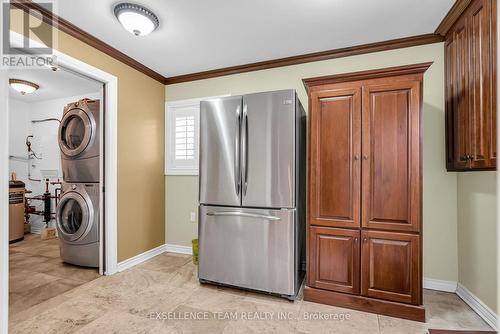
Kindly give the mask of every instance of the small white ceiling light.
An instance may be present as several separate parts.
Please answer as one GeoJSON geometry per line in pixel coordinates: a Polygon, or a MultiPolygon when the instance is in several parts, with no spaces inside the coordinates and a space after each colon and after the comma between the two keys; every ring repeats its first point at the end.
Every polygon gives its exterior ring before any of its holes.
{"type": "Polygon", "coordinates": [[[153,12],[146,8],[142,6],[136,4],[128,3],[118,3],[114,8],[114,13],[117,18],[124,28],[128,31],[137,36],[144,36],[149,34],[153,31],[158,28],[159,24],[159,19],[153,12]]]}
{"type": "Polygon", "coordinates": [[[23,95],[30,94],[34,92],[39,89],[39,85],[29,81],[17,79],[9,79],[9,83],[12,88],[17,91],[23,95]]]}

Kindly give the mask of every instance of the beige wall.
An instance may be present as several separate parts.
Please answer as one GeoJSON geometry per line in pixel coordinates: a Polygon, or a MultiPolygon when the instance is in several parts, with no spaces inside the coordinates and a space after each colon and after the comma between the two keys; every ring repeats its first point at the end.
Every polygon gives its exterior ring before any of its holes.
{"type": "Polygon", "coordinates": [[[497,177],[496,172],[471,172],[458,174],[458,249],[459,271],[459,282],[485,303],[493,310],[499,313],[499,309],[497,301],[498,285],[497,269],[495,265],[498,260],[497,227],[497,202],[496,193],[497,177]]]}
{"type": "MultiPolygon", "coordinates": [[[[122,261],[160,245],[164,243],[165,229],[164,142],[164,110],[165,90],[164,85],[78,40],[62,32],[58,32],[56,49],[62,52],[111,74],[118,78],[118,261],[122,261]]],[[[13,22],[12,28],[18,31],[22,31],[19,27],[18,22],[13,22]]],[[[15,15],[13,21],[19,17],[15,15]]]]}
{"type": "MultiPolygon", "coordinates": [[[[300,79],[310,77],[433,61],[434,63],[424,75],[424,104],[423,127],[424,153],[424,273],[425,277],[454,281],[458,279],[457,256],[457,182],[456,173],[446,173],[444,162],[445,156],[444,137],[444,52],[442,43],[428,45],[297,65],[167,86],[166,97],[168,101],[226,94],[241,94],[260,91],[295,88],[303,104],[307,107],[307,94],[300,79]]],[[[167,176],[166,217],[166,243],[189,246],[191,239],[197,236],[197,225],[189,222],[189,211],[196,211],[198,195],[197,190],[197,176],[167,176]]]]}

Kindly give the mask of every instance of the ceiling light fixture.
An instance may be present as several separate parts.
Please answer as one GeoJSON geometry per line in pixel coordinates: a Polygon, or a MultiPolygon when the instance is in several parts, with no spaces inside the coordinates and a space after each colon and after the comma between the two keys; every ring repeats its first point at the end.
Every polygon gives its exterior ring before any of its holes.
{"type": "Polygon", "coordinates": [[[142,6],[136,4],[128,3],[118,3],[114,8],[114,13],[118,20],[126,30],[137,36],[144,36],[149,34],[153,31],[158,28],[159,24],[159,19],[153,12],[146,8],[142,6]]]}
{"type": "Polygon", "coordinates": [[[9,83],[12,88],[17,91],[23,95],[30,94],[34,92],[40,88],[39,85],[29,81],[17,79],[9,79],[9,83]]]}

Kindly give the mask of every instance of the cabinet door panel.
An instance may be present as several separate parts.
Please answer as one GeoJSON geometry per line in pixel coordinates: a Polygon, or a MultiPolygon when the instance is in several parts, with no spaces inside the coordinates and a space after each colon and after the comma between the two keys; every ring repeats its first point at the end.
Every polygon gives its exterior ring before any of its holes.
{"type": "Polygon", "coordinates": [[[420,259],[420,238],[418,235],[376,231],[363,231],[361,236],[362,240],[362,250],[361,256],[362,260],[361,275],[361,294],[366,296],[400,302],[416,304],[421,304],[421,282],[420,259]]]}
{"type": "Polygon", "coordinates": [[[448,36],[446,44],[446,76],[447,86],[446,90],[447,146],[447,168],[450,170],[461,170],[469,168],[470,162],[467,157],[469,153],[469,127],[468,102],[469,98],[468,89],[469,49],[466,25],[467,21],[465,17],[461,17],[457,22],[452,33],[448,36]]]}
{"type": "Polygon", "coordinates": [[[360,194],[360,143],[361,91],[359,87],[352,86],[345,89],[324,91],[313,93],[311,97],[311,136],[310,201],[310,224],[337,227],[348,227],[359,228],[360,194]]]}
{"type": "Polygon", "coordinates": [[[456,59],[455,74],[455,89],[452,102],[452,106],[454,115],[454,124],[455,140],[454,147],[455,151],[454,162],[456,169],[464,169],[469,168],[470,163],[467,157],[470,153],[470,134],[468,106],[469,100],[468,88],[469,62],[469,51],[466,26],[466,21],[464,18],[454,34],[456,51],[455,55],[456,59]]]}
{"type": "Polygon", "coordinates": [[[468,21],[469,28],[468,32],[470,52],[469,90],[470,144],[470,153],[472,157],[471,168],[484,168],[489,166],[490,158],[489,146],[491,138],[491,128],[489,125],[492,120],[492,80],[491,39],[491,1],[478,0],[473,3],[469,9],[470,17],[468,21]]]}
{"type": "Polygon", "coordinates": [[[496,168],[496,79],[496,1],[486,0],[473,0],[466,10],[456,21],[446,36],[446,95],[447,169],[451,171],[494,169],[496,168]]]}
{"type": "Polygon", "coordinates": [[[446,119],[445,123],[446,131],[446,166],[448,170],[455,170],[456,166],[455,165],[456,158],[455,141],[456,136],[454,127],[455,121],[454,102],[456,91],[456,68],[457,64],[456,59],[457,59],[456,52],[456,40],[451,36],[447,38],[445,45],[445,79],[447,83],[446,86],[446,106],[445,117],[446,119]]]}
{"type": "Polygon", "coordinates": [[[312,226],[309,233],[310,251],[308,281],[309,286],[324,289],[341,292],[355,294],[359,294],[359,264],[360,258],[359,231],[346,229],[326,228],[312,226]]]}
{"type": "Polygon", "coordinates": [[[497,159],[497,106],[498,108],[497,100],[498,70],[497,57],[498,47],[497,43],[498,25],[497,18],[498,20],[497,9],[497,1],[490,1],[490,11],[493,15],[490,15],[490,31],[489,31],[491,40],[490,51],[490,59],[491,68],[490,73],[491,95],[491,105],[489,118],[490,120],[488,125],[489,133],[489,167],[492,169],[496,169],[497,159]]]}
{"type": "Polygon", "coordinates": [[[420,155],[420,84],[417,80],[385,85],[368,85],[363,87],[363,134],[362,153],[363,157],[362,174],[362,223],[363,227],[389,230],[420,231],[421,176],[420,155]]]}

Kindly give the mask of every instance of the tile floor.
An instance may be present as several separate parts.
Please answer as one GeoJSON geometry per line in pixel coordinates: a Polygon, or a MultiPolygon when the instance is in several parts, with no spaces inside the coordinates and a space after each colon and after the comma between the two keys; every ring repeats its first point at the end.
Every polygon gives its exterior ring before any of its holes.
{"type": "Polygon", "coordinates": [[[62,263],[59,253],[59,242],[57,239],[45,240],[41,240],[40,235],[30,234],[25,236],[25,240],[10,245],[9,270],[9,316],[12,316],[27,309],[64,293],[72,289],[99,277],[98,273],[96,269],[89,269],[70,265],[62,263]]]}
{"type": "Polygon", "coordinates": [[[112,276],[99,278],[10,316],[10,333],[232,333],[402,333],[426,333],[428,328],[489,330],[488,325],[454,294],[426,290],[424,294],[428,323],[421,323],[312,303],[299,300],[293,303],[280,298],[232,289],[199,284],[196,277],[196,267],[191,262],[189,256],[165,253],[135,267],[112,276]],[[326,320],[307,319],[319,315],[332,317],[326,320]]]}

